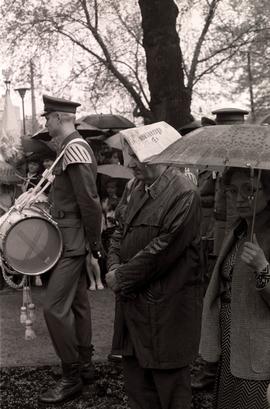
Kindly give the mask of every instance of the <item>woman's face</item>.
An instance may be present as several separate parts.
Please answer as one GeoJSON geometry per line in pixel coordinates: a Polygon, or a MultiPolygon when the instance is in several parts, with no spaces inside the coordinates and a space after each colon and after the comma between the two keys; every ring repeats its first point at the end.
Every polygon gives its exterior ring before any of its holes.
{"type": "Polygon", "coordinates": [[[46,158],[45,160],[44,158],[43,165],[45,169],[49,169],[54,162],[52,159],[46,158]]]}
{"type": "Polygon", "coordinates": [[[39,171],[39,167],[40,167],[39,163],[35,162],[29,162],[28,165],[28,169],[29,173],[34,174],[38,172],[39,171]]]}
{"type": "MultiPolygon", "coordinates": [[[[254,188],[252,188],[251,179],[249,176],[241,172],[237,171],[232,176],[230,185],[226,187],[226,191],[229,196],[234,202],[236,208],[239,214],[239,216],[247,219],[252,218],[255,200],[251,198],[256,195],[255,194],[257,183],[257,177],[254,177],[254,182],[253,184],[254,188]]],[[[256,214],[257,214],[264,210],[266,207],[270,198],[270,195],[265,193],[262,186],[261,181],[259,184],[257,201],[256,206],[256,214]]]]}

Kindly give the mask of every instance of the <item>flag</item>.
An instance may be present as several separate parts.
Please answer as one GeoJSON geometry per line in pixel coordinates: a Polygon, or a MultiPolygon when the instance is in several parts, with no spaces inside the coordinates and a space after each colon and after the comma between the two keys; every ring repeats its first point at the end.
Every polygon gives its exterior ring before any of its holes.
{"type": "Polygon", "coordinates": [[[21,131],[21,127],[20,120],[18,117],[18,112],[16,108],[12,103],[9,91],[7,91],[5,97],[5,101],[1,127],[0,138],[1,142],[7,143],[11,146],[20,145],[21,131]]]}
{"type": "Polygon", "coordinates": [[[0,136],[0,182],[5,183],[13,183],[18,180],[15,174],[15,170],[7,161],[12,160],[16,162],[17,159],[20,159],[21,153],[21,127],[20,122],[16,108],[12,103],[10,96],[9,90],[7,90],[5,97],[4,109],[1,123],[0,136]]]}

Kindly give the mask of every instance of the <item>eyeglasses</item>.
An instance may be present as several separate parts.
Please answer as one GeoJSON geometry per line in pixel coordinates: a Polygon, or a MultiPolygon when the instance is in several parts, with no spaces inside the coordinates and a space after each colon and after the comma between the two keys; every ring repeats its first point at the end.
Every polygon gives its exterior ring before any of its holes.
{"type": "MultiPolygon", "coordinates": [[[[237,198],[238,190],[243,199],[250,199],[254,197],[256,190],[256,188],[250,183],[245,183],[241,185],[239,189],[236,186],[232,185],[226,186],[225,191],[227,193],[237,198]]],[[[264,188],[260,187],[259,186],[258,191],[260,191],[264,188]]]]}

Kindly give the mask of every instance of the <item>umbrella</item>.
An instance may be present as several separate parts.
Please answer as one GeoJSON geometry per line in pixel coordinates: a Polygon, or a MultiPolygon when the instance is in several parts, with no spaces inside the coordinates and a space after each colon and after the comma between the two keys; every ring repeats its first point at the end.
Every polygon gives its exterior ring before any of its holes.
{"type": "Polygon", "coordinates": [[[201,128],[189,133],[169,146],[159,154],[150,159],[149,163],[162,164],[168,164],[181,166],[194,167],[202,169],[209,169],[222,170],[226,167],[248,167],[256,169],[270,169],[270,126],[254,125],[242,125],[227,125],[209,126],[201,128]]]}
{"type": "MultiPolygon", "coordinates": [[[[251,240],[253,240],[253,235],[256,212],[256,208],[259,182],[262,168],[270,170],[270,125],[245,125],[222,125],[206,127],[191,132],[181,139],[172,144],[158,155],[148,161],[154,164],[166,164],[202,168],[222,169],[223,170],[225,166],[230,167],[238,167],[254,169],[259,169],[257,183],[254,200],[254,206],[251,233],[251,240]]],[[[251,178],[253,178],[253,173],[251,170],[251,178]]]]}
{"type": "Polygon", "coordinates": [[[119,132],[115,134],[106,139],[104,142],[112,148],[114,148],[120,150],[122,149],[122,137],[120,133],[121,132],[119,132]]]}
{"type": "Polygon", "coordinates": [[[49,155],[49,156],[56,152],[53,146],[50,141],[38,140],[31,138],[23,138],[22,141],[22,147],[25,153],[33,152],[39,154],[43,156],[49,155]]]}
{"type": "Polygon", "coordinates": [[[81,118],[86,123],[96,127],[100,129],[107,130],[119,130],[123,129],[132,128],[136,126],[130,121],[126,118],[120,115],[108,114],[91,114],[93,115],[88,115],[81,118]]]}
{"type": "Polygon", "coordinates": [[[98,173],[109,176],[113,178],[130,179],[134,177],[133,172],[128,168],[121,165],[113,164],[104,164],[106,165],[102,165],[98,166],[98,170],[97,168],[98,173]]]}
{"type": "MultiPolygon", "coordinates": [[[[96,137],[98,136],[105,140],[104,131],[92,125],[82,121],[75,122],[75,125],[78,132],[84,137],[96,137]]],[[[48,132],[47,128],[43,128],[35,133],[32,137],[33,139],[37,140],[50,141],[51,137],[48,132]]]]}

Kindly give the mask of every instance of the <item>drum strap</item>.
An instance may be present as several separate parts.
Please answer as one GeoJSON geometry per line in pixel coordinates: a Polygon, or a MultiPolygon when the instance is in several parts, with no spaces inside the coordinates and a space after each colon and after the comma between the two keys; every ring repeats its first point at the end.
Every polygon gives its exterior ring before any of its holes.
{"type": "Polygon", "coordinates": [[[53,163],[50,168],[45,170],[42,175],[42,177],[37,185],[34,187],[32,192],[33,196],[33,200],[36,200],[39,196],[41,194],[50,186],[54,179],[53,171],[55,167],[65,153],[66,149],[71,145],[77,142],[82,142],[88,145],[88,143],[84,140],[80,138],[75,138],[66,145],[62,150],[53,163]],[[46,182],[45,184],[44,186],[44,182],[46,182]]]}

